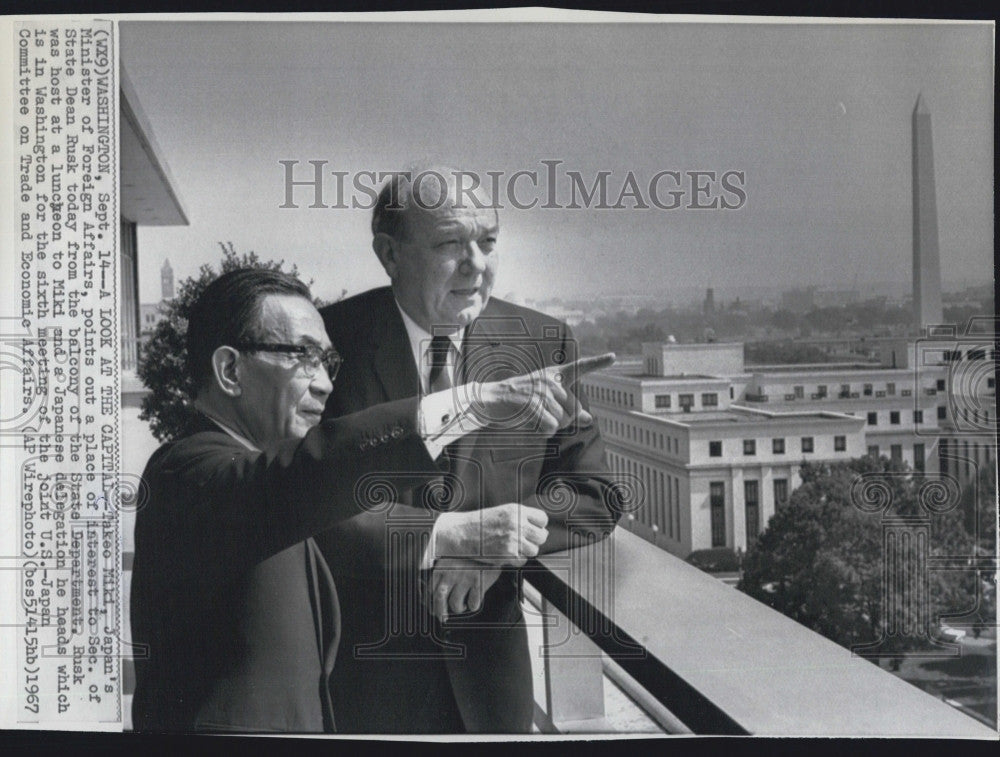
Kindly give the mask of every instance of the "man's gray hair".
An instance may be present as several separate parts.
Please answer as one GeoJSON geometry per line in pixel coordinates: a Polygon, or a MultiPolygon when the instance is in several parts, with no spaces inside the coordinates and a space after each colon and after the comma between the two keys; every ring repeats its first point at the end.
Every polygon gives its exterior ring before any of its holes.
{"type": "Polygon", "coordinates": [[[398,240],[406,239],[406,211],[413,205],[425,210],[432,210],[443,206],[448,202],[457,200],[459,208],[463,200],[461,196],[456,197],[456,189],[462,189],[461,195],[470,195],[476,207],[495,207],[478,199],[475,193],[483,187],[478,173],[449,166],[416,166],[404,171],[394,172],[379,191],[373,211],[371,226],[373,236],[382,233],[398,240]]]}

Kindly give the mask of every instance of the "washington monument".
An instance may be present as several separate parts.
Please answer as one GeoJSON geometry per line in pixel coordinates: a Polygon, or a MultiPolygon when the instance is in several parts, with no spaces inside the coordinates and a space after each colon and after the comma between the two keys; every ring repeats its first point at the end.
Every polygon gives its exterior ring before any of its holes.
{"type": "Polygon", "coordinates": [[[918,96],[912,115],[913,146],[912,161],[913,213],[913,290],[914,326],[918,333],[924,332],[928,326],[943,323],[940,265],[933,158],[931,115],[921,95],[918,96]]]}

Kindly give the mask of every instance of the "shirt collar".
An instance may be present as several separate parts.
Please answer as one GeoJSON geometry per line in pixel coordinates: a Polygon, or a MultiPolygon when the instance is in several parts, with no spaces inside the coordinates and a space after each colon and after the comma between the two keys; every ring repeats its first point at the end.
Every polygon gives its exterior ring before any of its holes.
{"type": "MultiPolygon", "coordinates": [[[[424,355],[429,347],[433,336],[413,320],[400,305],[398,300],[393,299],[402,318],[410,344],[414,362],[423,375],[429,371],[429,363],[424,359],[424,355]]],[[[465,332],[464,328],[449,335],[457,355],[461,353],[461,348],[465,332]]]]}
{"type": "Polygon", "coordinates": [[[254,444],[225,424],[214,417],[208,416],[210,419],[224,431],[250,450],[256,452],[262,452],[254,444]]]}

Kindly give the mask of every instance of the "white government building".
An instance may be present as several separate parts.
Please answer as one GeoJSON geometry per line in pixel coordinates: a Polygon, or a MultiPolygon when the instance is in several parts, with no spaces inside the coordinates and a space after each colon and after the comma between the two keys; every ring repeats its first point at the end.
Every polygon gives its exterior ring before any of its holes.
{"type": "Polygon", "coordinates": [[[877,364],[782,365],[745,367],[742,343],[644,343],[642,358],[584,378],[582,382],[606,445],[608,463],[614,473],[638,477],[645,495],[644,505],[634,512],[633,531],[681,558],[696,550],[719,546],[745,551],[763,530],[776,509],[801,482],[799,471],[803,461],[839,461],[870,454],[891,457],[929,475],[950,474],[965,482],[996,459],[990,427],[996,421],[993,378],[981,370],[968,398],[948,389],[949,378],[976,372],[964,369],[956,373],[954,365],[994,365],[992,350],[973,346],[964,352],[951,340],[888,340],[879,347],[885,358],[877,364]]]}

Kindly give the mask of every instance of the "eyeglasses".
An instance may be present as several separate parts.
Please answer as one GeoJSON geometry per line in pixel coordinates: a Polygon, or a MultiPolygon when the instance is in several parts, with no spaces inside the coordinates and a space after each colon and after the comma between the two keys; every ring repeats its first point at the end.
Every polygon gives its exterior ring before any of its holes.
{"type": "Polygon", "coordinates": [[[245,342],[236,345],[238,349],[256,352],[265,352],[284,353],[298,355],[305,375],[310,378],[314,377],[322,366],[325,369],[331,382],[336,378],[342,363],[342,358],[334,348],[322,349],[314,345],[302,345],[270,343],[245,342]]]}

